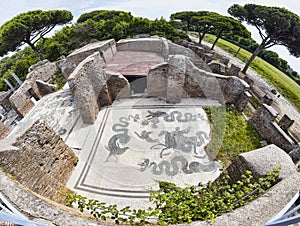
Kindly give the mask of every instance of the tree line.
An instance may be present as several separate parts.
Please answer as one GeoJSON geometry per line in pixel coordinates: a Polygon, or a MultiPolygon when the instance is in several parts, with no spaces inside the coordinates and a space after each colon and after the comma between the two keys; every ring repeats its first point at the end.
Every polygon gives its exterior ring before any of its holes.
{"type": "Polygon", "coordinates": [[[18,15],[1,26],[0,31],[0,54],[1,56],[11,51],[18,51],[10,57],[5,57],[0,60],[0,91],[9,90],[3,79],[5,78],[15,85],[15,81],[10,74],[12,70],[24,81],[28,72],[28,68],[33,64],[41,60],[46,59],[50,61],[57,61],[61,56],[70,54],[74,50],[94,41],[110,39],[112,38],[117,41],[124,38],[131,37],[138,34],[146,34],[163,36],[170,40],[181,39],[189,39],[187,35],[183,32],[178,30],[163,18],[152,20],[146,18],[136,17],[132,16],[130,12],[126,12],[114,10],[97,10],[87,13],[82,14],[74,24],[70,23],[73,17],[70,12],[63,10],[56,10],[46,11],[36,10],[18,15]],[[51,37],[44,37],[57,25],[68,24],[51,37]],[[20,47],[24,44],[29,45],[20,51],[20,47]]]}
{"type": "Polygon", "coordinates": [[[296,57],[300,57],[300,19],[298,15],[284,8],[263,6],[254,4],[247,4],[243,6],[235,4],[228,9],[228,13],[237,19],[221,15],[214,12],[202,11],[195,12],[193,11],[188,11],[178,12],[171,15],[171,19],[174,25],[186,32],[189,31],[193,31],[198,32],[199,43],[201,43],[206,33],[210,33],[216,35],[217,38],[213,44],[211,49],[213,49],[219,38],[222,37],[227,40],[253,53],[252,55],[241,72],[245,73],[256,56],[259,56],[288,75],[300,85],[300,75],[289,66],[287,62],[279,57],[278,54],[267,49],[275,45],[283,45],[289,50],[290,54],[296,57]],[[260,44],[256,43],[250,36],[251,36],[250,32],[243,26],[241,22],[245,22],[252,26],[256,27],[262,40],[260,44]]]}
{"type": "Polygon", "coordinates": [[[57,61],[62,55],[67,55],[76,49],[95,41],[113,38],[117,41],[138,34],[146,34],[163,36],[170,40],[183,39],[190,40],[186,31],[194,31],[198,33],[200,44],[207,33],[216,34],[216,39],[213,44],[212,50],[221,36],[222,37],[254,53],[243,69],[244,74],[254,58],[258,55],[286,73],[299,83],[299,74],[291,69],[285,60],[279,58],[277,54],[266,49],[274,45],[285,45],[292,55],[300,57],[300,21],[299,16],[283,8],[262,6],[253,4],[239,5],[235,4],[227,10],[234,18],[207,11],[185,11],[172,14],[169,22],[162,18],[154,20],[132,16],[130,12],[111,10],[97,10],[82,14],[74,24],[70,23],[73,18],[71,12],[64,10],[51,10],[47,11],[35,10],[20,14],[3,24],[0,28],[0,57],[11,51],[17,51],[13,56],[0,59],[0,90],[8,90],[7,86],[3,81],[3,77],[15,83],[9,72],[14,71],[21,79],[25,79],[29,67],[40,60],[47,59],[51,61],[57,61]],[[243,21],[257,28],[262,39],[262,43],[258,44],[251,38],[251,34],[242,23],[243,21]],[[51,37],[45,37],[58,25],[66,25],[51,37]],[[29,45],[20,51],[20,47],[25,44],[29,45]]]}

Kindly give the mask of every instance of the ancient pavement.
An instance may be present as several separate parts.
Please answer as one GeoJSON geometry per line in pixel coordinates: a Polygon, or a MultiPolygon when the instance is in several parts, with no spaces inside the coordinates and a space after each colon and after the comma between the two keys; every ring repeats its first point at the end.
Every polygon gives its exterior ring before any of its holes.
{"type": "Polygon", "coordinates": [[[170,105],[159,99],[146,99],[136,98],[116,101],[113,105],[100,111],[97,119],[94,125],[87,125],[77,122],[66,141],[69,146],[78,149],[79,162],[66,186],[80,194],[122,207],[130,204],[133,208],[146,207],[151,189],[158,189],[157,180],[171,181],[181,186],[188,184],[197,185],[200,181],[205,183],[216,178],[219,173],[219,163],[210,161],[203,148],[209,141],[210,126],[202,106],[218,105],[217,102],[198,99],[187,99],[177,105],[170,105]]]}

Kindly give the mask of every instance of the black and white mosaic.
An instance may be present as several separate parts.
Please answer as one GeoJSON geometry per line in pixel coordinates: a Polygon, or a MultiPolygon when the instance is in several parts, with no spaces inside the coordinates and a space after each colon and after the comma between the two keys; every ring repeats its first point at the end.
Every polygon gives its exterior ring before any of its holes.
{"type": "Polygon", "coordinates": [[[170,107],[149,106],[145,107],[132,107],[128,108],[124,107],[110,107],[106,109],[93,149],[88,157],[87,162],[74,189],[82,190],[102,195],[118,197],[143,198],[148,197],[149,193],[149,188],[153,188],[157,187],[157,180],[163,180],[173,182],[180,185],[189,184],[198,184],[201,175],[215,173],[220,167],[219,163],[209,160],[204,150],[205,145],[209,142],[210,127],[205,113],[201,107],[193,108],[189,106],[170,107]]]}

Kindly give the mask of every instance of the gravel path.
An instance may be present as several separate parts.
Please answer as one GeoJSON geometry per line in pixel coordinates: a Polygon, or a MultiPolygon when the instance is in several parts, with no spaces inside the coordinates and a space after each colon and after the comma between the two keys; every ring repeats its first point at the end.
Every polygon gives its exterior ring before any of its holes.
{"type": "MultiPolygon", "coordinates": [[[[281,117],[285,114],[286,114],[292,119],[295,121],[291,128],[290,127],[290,131],[298,140],[300,143],[300,114],[294,106],[282,95],[278,98],[273,94],[270,91],[275,88],[258,74],[253,70],[250,67],[247,72],[247,76],[251,78],[254,82],[254,86],[253,88],[256,94],[257,94],[261,97],[262,97],[267,93],[271,95],[274,101],[272,105],[273,108],[275,108],[279,115],[277,119],[281,119],[281,117]]],[[[213,48],[217,54],[227,57],[230,59],[230,63],[232,63],[241,68],[243,68],[245,64],[245,63],[218,47],[213,48]]],[[[206,42],[203,42],[204,46],[205,45],[211,46],[212,45],[206,42]]],[[[194,39],[193,37],[192,40],[194,39]]],[[[300,88],[299,91],[300,93],[300,88]]]]}

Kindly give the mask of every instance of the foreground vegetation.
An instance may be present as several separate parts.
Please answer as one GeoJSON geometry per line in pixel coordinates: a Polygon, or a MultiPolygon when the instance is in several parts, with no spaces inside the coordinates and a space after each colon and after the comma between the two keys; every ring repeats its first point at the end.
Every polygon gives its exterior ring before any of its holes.
{"type": "Polygon", "coordinates": [[[159,182],[160,190],[151,192],[149,200],[156,206],[147,210],[137,209],[139,210],[132,209],[128,206],[120,210],[115,205],[111,205],[92,199],[89,200],[85,197],[75,194],[75,195],[68,193],[66,202],[70,206],[76,204],[78,208],[81,212],[85,211],[89,211],[91,215],[100,220],[113,219],[117,224],[124,223],[143,225],[150,224],[154,222],[166,226],[172,224],[176,224],[201,220],[207,220],[212,221],[218,216],[224,213],[229,212],[248,203],[256,198],[277,182],[279,172],[278,168],[270,172],[264,177],[260,178],[256,181],[253,177],[251,171],[247,171],[242,175],[240,180],[233,184],[230,184],[230,176],[226,173],[222,173],[220,180],[213,183],[209,182],[205,187],[200,182],[198,186],[188,186],[184,188],[179,187],[172,183],[166,182],[159,182]]]}
{"type": "MultiPolygon", "coordinates": [[[[276,68],[260,58],[256,57],[252,63],[250,67],[252,68],[265,79],[269,82],[284,96],[300,111],[300,86],[294,81],[289,77],[281,71],[276,68]]],[[[239,47],[227,41],[220,39],[217,46],[230,53],[234,55],[238,52],[239,47]]],[[[238,53],[236,57],[241,60],[246,61],[251,55],[251,53],[243,49],[241,49],[238,53]]],[[[212,35],[206,35],[205,41],[212,43],[216,38],[212,35]]]]}

